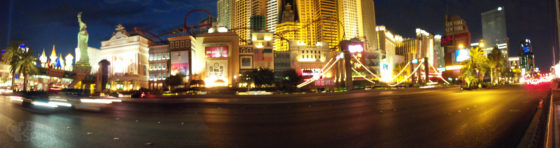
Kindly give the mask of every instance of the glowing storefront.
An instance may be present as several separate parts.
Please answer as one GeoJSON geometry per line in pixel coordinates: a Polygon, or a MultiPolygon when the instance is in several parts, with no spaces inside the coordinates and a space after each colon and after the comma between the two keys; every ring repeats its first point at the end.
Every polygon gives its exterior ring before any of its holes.
{"type": "MultiPolygon", "coordinates": [[[[199,80],[204,80],[206,87],[231,87],[235,83],[240,70],[239,51],[239,38],[234,32],[212,32],[198,35],[194,46],[204,50],[204,52],[194,53],[193,56],[193,75],[200,75],[199,80]]],[[[193,79],[197,79],[195,76],[193,79]]]]}
{"type": "Polygon", "coordinates": [[[148,58],[150,41],[144,37],[139,35],[130,35],[122,25],[117,25],[116,31],[110,39],[102,42],[100,53],[100,59],[104,59],[110,62],[109,71],[109,88],[113,91],[125,91],[143,88],[148,88],[148,65],[149,63],[148,58]]]}

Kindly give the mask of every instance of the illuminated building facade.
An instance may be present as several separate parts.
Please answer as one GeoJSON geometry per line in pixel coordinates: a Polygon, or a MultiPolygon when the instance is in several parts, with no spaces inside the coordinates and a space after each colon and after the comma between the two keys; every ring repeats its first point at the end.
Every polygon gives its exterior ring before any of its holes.
{"type": "Polygon", "coordinates": [[[254,16],[266,16],[267,10],[267,0],[251,0],[251,7],[250,5],[251,11],[251,15],[254,16]]]}
{"type": "Polygon", "coordinates": [[[336,20],[339,20],[338,15],[338,0],[298,0],[295,2],[297,6],[296,8],[299,21],[302,26],[300,30],[300,40],[304,42],[307,45],[312,47],[316,43],[320,41],[328,43],[330,48],[338,48],[338,43],[341,39],[342,34],[339,30],[341,24],[336,20]],[[321,19],[321,21],[313,22],[318,19],[321,19]]]}
{"type": "Polygon", "coordinates": [[[161,90],[165,88],[165,79],[169,76],[170,72],[170,58],[169,45],[163,44],[165,45],[158,45],[150,46],[149,49],[149,78],[148,76],[149,84],[149,88],[152,90],[161,90]]]}
{"type": "Polygon", "coordinates": [[[188,84],[192,80],[194,73],[195,68],[193,66],[197,61],[196,65],[200,61],[193,58],[199,58],[202,52],[197,47],[195,38],[191,36],[180,36],[178,37],[172,37],[168,38],[169,42],[170,62],[170,75],[175,75],[180,74],[185,75],[185,80],[188,84]]]}
{"type": "Polygon", "coordinates": [[[198,52],[193,54],[193,57],[200,57],[199,59],[193,58],[193,75],[195,75],[194,79],[199,79],[204,81],[206,87],[232,87],[237,81],[237,77],[239,74],[241,64],[239,58],[240,56],[239,51],[239,36],[232,32],[211,32],[198,35],[194,43],[197,48],[205,52],[198,52]]]}
{"type": "Polygon", "coordinates": [[[345,38],[345,40],[349,40],[355,38],[359,38],[363,36],[364,35],[363,31],[362,14],[361,4],[361,0],[340,0],[339,3],[339,8],[338,10],[340,18],[338,19],[343,23],[345,38]]]}
{"type": "MultiPolygon", "coordinates": [[[[361,14],[361,18],[358,19],[363,23],[362,28],[363,32],[365,46],[365,54],[369,54],[377,50],[377,44],[378,38],[377,40],[375,10],[374,1],[370,0],[361,0],[361,3],[357,9],[361,9],[362,10],[361,14]]],[[[366,56],[366,62],[365,64],[367,65],[369,59],[366,56]]]]}
{"type": "MultiPolygon", "coordinates": [[[[253,54],[252,58],[253,64],[253,68],[263,68],[273,70],[274,68],[274,57],[273,44],[274,46],[273,39],[273,33],[267,32],[253,32],[252,34],[253,54]]],[[[240,59],[242,64],[244,59],[240,59]]],[[[241,55],[241,50],[240,53],[241,55]]]]}
{"type": "MultiPolygon", "coordinates": [[[[304,42],[305,44],[309,45],[313,45],[313,43],[316,43],[319,39],[319,34],[318,25],[320,23],[313,23],[313,21],[319,18],[320,14],[318,13],[319,7],[319,0],[296,0],[295,5],[291,4],[295,6],[295,10],[297,10],[297,14],[293,13],[297,15],[298,15],[298,19],[302,26],[299,30],[300,36],[300,40],[304,42]]],[[[334,10],[336,10],[336,6],[335,6],[334,10]]],[[[333,11],[333,13],[336,12],[336,11],[333,11]]]]}
{"type": "Polygon", "coordinates": [[[399,55],[404,56],[404,61],[408,62],[415,59],[420,59],[425,57],[429,57],[430,62],[433,62],[433,39],[431,39],[427,37],[421,36],[422,37],[402,39],[404,40],[400,43],[396,49],[396,54],[399,55]]]}
{"type": "Polygon", "coordinates": [[[109,78],[110,89],[114,91],[119,90],[127,91],[130,90],[136,90],[142,88],[148,88],[149,48],[151,41],[140,35],[130,35],[122,25],[117,25],[116,31],[110,39],[101,43],[100,59],[104,59],[110,62],[108,79],[109,78]]]}
{"type": "MultiPolygon", "coordinates": [[[[443,63],[438,63],[438,58],[443,58],[443,52],[442,47],[435,44],[440,44],[438,39],[433,35],[424,30],[420,29],[416,29],[416,38],[411,38],[403,39],[401,43],[397,46],[396,50],[396,54],[404,57],[404,63],[412,63],[414,68],[422,61],[426,58],[429,65],[435,68],[439,68],[436,66],[443,63]],[[439,57],[436,50],[439,50],[439,57]]],[[[420,78],[424,79],[425,75],[418,74],[418,81],[420,78]]],[[[419,69],[421,73],[425,71],[425,67],[421,69],[419,69]]],[[[406,69],[407,72],[410,72],[409,69],[406,69]]],[[[429,66],[428,69],[432,70],[429,66]]],[[[438,35],[437,38],[441,38],[438,35]]]]}
{"type": "Polygon", "coordinates": [[[276,24],[280,23],[279,22],[280,8],[282,6],[280,0],[266,0],[266,20],[267,30],[270,32],[275,32],[276,30],[276,24]]]}
{"type": "Polygon", "coordinates": [[[247,42],[244,41],[250,41],[250,34],[251,30],[248,28],[252,27],[250,25],[250,19],[252,14],[251,11],[251,4],[252,6],[251,0],[232,0],[232,12],[231,14],[232,18],[231,23],[232,21],[232,27],[229,29],[234,29],[233,32],[235,32],[240,38],[240,45],[247,45],[247,42]]]}
{"type": "Polygon", "coordinates": [[[265,16],[251,16],[250,21],[250,27],[252,32],[259,31],[265,31],[266,29],[266,20],[265,16]]]}
{"type": "Polygon", "coordinates": [[[489,54],[494,47],[498,47],[502,52],[502,54],[508,57],[509,43],[507,33],[505,11],[503,7],[500,7],[481,13],[482,23],[482,28],[483,38],[486,42],[486,47],[484,51],[486,55],[489,54]]]}
{"type": "Polygon", "coordinates": [[[241,72],[260,68],[273,70],[274,69],[273,60],[273,51],[271,47],[263,48],[258,48],[254,46],[248,45],[244,45],[239,47],[239,52],[240,70],[241,72]]]}
{"type": "Polygon", "coordinates": [[[433,66],[434,64],[434,67],[441,71],[443,71],[445,68],[444,51],[444,49],[442,45],[441,44],[441,40],[442,36],[440,35],[435,35],[434,38],[434,57],[435,55],[434,61],[435,59],[433,66]]]}
{"type": "Polygon", "coordinates": [[[428,61],[430,65],[438,64],[437,63],[437,61],[435,57],[434,50],[434,44],[435,42],[434,35],[431,34],[424,30],[420,29],[416,29],[416,35],[417,45],[416,45],[418,50],[417,51],[416,58],[428,58],[428,61]]]}
{"type": "Polygon", "coordinates": [[[392,33],[388,30],[386,30],[385,26],[377,26],[377,31],[379,42],[379,50],[382,51],[381,57],[383,57],[380,63],[379,68],[379,72],[381,76],[381,80],[384,81],[391,81],[393,77],[393,72],[396,64],[400,64],[405,62],[404,60],[404,56],[396,54],[397,47],[402,43],[403,39],[400,35],[396,35],[392,33]]]}
{"type": "Polygon", "coordinates": [[[460,74],[460,70],[456,68],[451,67],[456,67],[461,64],[461,62],[467,59],[468,55],[468,49],[470,49],[471,37],[466,21],[460,17],[456,16],[450,17],[449,15],[445,15],[445,28],[444,35],[441,40],[441,44],[444,46],[444,58],[446,69],[446,71],[443,76],[448,78],[450,80],[457,80],[460,74]],[[449,69],[446,67],[450,67],[449,69]]]}
{"type": "MultiPolygon", "coordinates": [[[[308,35],[316,37],[318,34],[318,39],[306,41],[304,37],[303,39],[308,43],[312,46],[315,43],[319,41],[324,42],[328,42],[329,48],[333,49],[338,48],[338,44],[342,39],[342,33],[340,30],[341,27],[339,22],[340,20],[337,13],[338,7],[338,0],[318,0],[319,4],[318,3],[318,8],[315,8],[317,12],[315,16],[311,15],[307,16],[314,16],[308,20],[313,20],[317,18],[321,18],[323,20],[318,23],[317,27],[318,28],[310,31],[316,31],[319,33],[317,34],[312,33],[308,35]]],[[[302,24],[308,24],[303,22],[302,22],[302,24]]],[[[306,36],[305,34],[301,36],[306,36]]],[[[300,16],[300,20],[302,20],[301,18],[300,16]]],[[[306,6],[309,7],[309,5],[306,6]]],[[[305,0],[308,1],[310,0],[305,0]]]]}
{"type": "MultiPolygon", "coordinates": [[[[321,73],[321,69],[326,65],[327,60],[331,59],[330,52],[330,48],[328,48],[328,44],[324,42],[318,42],[313,46],[309,46],[305,44],[301,41],[290,41],[290,66],[306,79],[310,78],[321,73]]],[[[327,77],[328,76],[333,74],[326,73],[327,77]]]]}
{"type": "Polygon", "coordinates": [[[266,21],[267,13],[267,0],[251,0],[251,10],[250,25],[251,31],[263,31],[267,29],[267,19],[266,21]]]}
{"type": "Polygon", "coordinates": [[[294,41],[301,40],[300,36],[300,32],[296,31],[297,30],[301,29],[300,23],[297,22],[297,17],[295,9],[290,3],[286,3],[282,11],[281,21],[280,23],[276,25],[276,34],[281,37],[279,37],[275,38],[274,45],[275,43],[274,50],[277,51],[289,51],[289,42],[287,41],[294,41]]]}
{"type": "Polygon", "coordinates": [[[300,30],[301,27],[298,19],[297,11],[297,5],[292,5],[293,3],[288,2],[284,1],[284,4],[281,12],[280,19],[280,23],[276,25],[276,34],[278,35],[274,40],[274,48],[273,46],[274,54],[274,71],[276,80],[280,80],[283,72],[287,70],[291,69],[290,54],[290,41],[296,41],[300,40],[300,32],[295,30],[300,30]]]}
{"type": "Polygon", "coordinates": [[[384,58],[380,55],[384,52],[378,49],[378,39],[376,31],[377,30],[376,25],[375,10],[374,1],[370,0],[357,0],[361,4],[355,9],[361,10],[361,15],[358,19],[360,24],[362,24],[361,29],[362,34],[360,34],[360,39],[364,44],[364,53],[363,64],[371,68],[376,69],[380,69],[375,66],[379,66],[379,61],[384,58]]]}
{"type": "Polygon", "coordinates": [[[217,20],[220,24],[221,25],[228,28],[231,28],[231,19],[232,13],[231,15],[232,7],[231,9],[232,0],[218,0],[217,5],[217,20]]]}
{"type": "Polygon", "coordinates": [[[535,68],[534,54],[533,51],[531,42],[529,39],[525,39],[527,40],[521,42],[521,53],[519,62],[520,66],[520,68],[526,71],[527,72],[534,72],[535,68]]]}

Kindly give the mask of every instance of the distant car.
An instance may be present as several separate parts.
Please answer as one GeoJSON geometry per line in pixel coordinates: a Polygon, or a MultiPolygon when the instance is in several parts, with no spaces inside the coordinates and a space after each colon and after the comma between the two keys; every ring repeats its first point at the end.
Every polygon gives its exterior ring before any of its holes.
{"type": "Polygon", "coordinates": [[[136,91],[132,91],[131,96],[131,98],[143,98],[147,96],[149,91],[148,89],[142,88],[136,91]]]}
{"type": "Polygon", "coordinates": [[[53,92],[58,93],[56,92],[61,92],[63,89],[59,87],[52,87],[48,88],[49,93],[50,92],[53,92]]]}
{"type": "Polygon", "coordinates": [[[131,95],[131,98],[143,98],[147,96],[148,95],[147,91],[144,91],[140,90],[138,91],[133,91],[131,95]]]}

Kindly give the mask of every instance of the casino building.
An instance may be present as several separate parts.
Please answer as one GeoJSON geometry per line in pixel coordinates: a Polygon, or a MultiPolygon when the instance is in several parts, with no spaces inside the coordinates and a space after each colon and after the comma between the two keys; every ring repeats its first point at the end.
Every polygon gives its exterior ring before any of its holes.
{"type": "Polygon", "coordinates": [[[464,58],[468,56],[468,49],[470,49],[471,37],[466,21],[459,16],[455,16],[451,17],[448,15],[445,16],[445,29],[443,38],[441,39],[441,43],[444,48],[444,61],[446,68],[446,72],[442,75],[449,80],[457,80],[460,74],[460,63],[469,58],[464,58]]]}
{"type": "Polygon", "coordinates": [[[119,24],[115,30],[116,31],[110,39],[106,41],[102,41],[99,57],[102,61],[104,59],[110,62],[108,79],[109,77],[109,89],[113,91],[122,91],[137,90],[141,88],[148,88],[148,84],[149,52],[149,45],[152,44],[148,39],[140,35],[129,34],[123,26],[119,24]]]}

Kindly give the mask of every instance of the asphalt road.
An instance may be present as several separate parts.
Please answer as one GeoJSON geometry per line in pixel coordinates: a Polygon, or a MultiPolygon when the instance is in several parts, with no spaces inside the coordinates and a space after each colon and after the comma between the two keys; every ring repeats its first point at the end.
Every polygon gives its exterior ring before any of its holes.
{"type": "Polygon", "coordinates": [[[37,109],[28,109],[12,104],[6,96],[0,96],[0,147],[175,147],[515,147],[522,137],[538,105],[538,99],[546,97],[547,89],[544,85],[530,88],[520,87],[487,90],[467,91],[460,92],[457,88],[428,90],[393,90],[364,92],[336,95],[280,97],[262,97],[269,99],[293,99],[298,101],[267,104],[265,102],[245,104],[241,103],[189,103],[147,104],[127,103],[113,104],[112,109],[102,112],[90,112],[67,110],[52,111],[37,109]]]}

